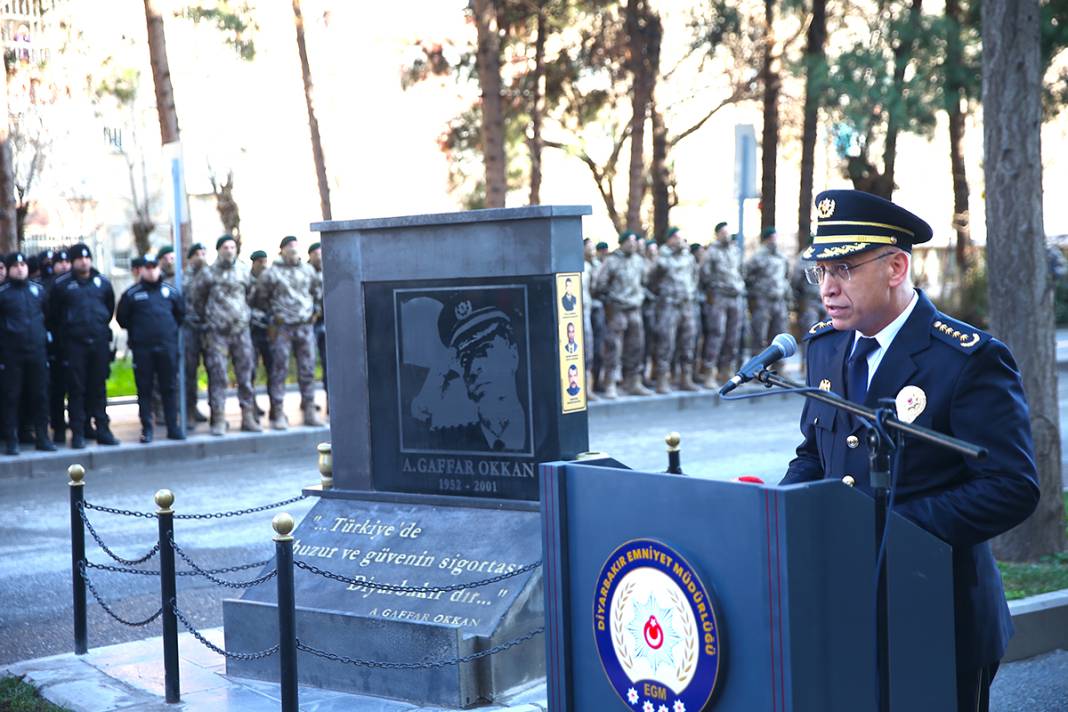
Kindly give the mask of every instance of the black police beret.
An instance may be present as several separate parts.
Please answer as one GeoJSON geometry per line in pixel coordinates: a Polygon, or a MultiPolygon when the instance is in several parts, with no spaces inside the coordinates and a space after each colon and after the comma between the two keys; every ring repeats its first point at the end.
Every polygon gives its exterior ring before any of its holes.
{"type": "Polygon", "coordinates": [[[309,254],[321,248],[321,243],[319,242],[314,242],[309,246],[308,251],[309,254]]]}
{"type": "Polygon", "coordinates": [[[192,258],[194,254],[198,251],[207,249],[202,243],[197,242],[192,244],[187,252],[187,259],[192,258]]]}
{"type": "Polygon", "coordinates": [[[892,202],[871,194],[854,190],[829,190],[816,195],[817,230],[811,245],[803,251],[802,258],[806,260],[828,260],[852,255],[889,245],[911,253],[912,245],[926,242],[932,238],[932,229],[924,220],[892,202]]]}
{"type": "Polygon", "coordinates": [[[37,258],[40,263],[51,263],[55,258],[55,251],[50,248],[42,251],[38,253],[37,258]]]}
{"type": "Polygon", "coordinates": [[[283,249],[289,244],[298,240],[294,235],[289,235],[282,238],[278,249],[283,249]]]}
{"type": "Polygon", "coordinates": [[[26,263],[27,259],[24,253],[16,251],[6,255],[3,260],[5,267],[9,268],[18,263],[26,263]]]}
{"type": "Polygon", "coordinates": [[[216,250],[218,250],[224,243],[228,241],[232,241],[236,243],[236,239],[232,235],[228,234],[224,234],[217,239],[216,244],[216,250]]]}
{"type": "Polygon", "coordinates": [[[257,250],[250,254],[250,260],[254,261],[260,259],[264,259],[268,257],[267,253],[262,250],[257,250]]]}
{"type": "Polygon", "coordinates": [[[465,293],[445,305],[439,316],[438,323],[439,334],[442,340],[447,346],[455,348],[460,353],[490,338],[500,331],[511,334],[512,324],[509,315],[493,302],[481,300],[478,296],[465,293]]]}
{"type": "Polygon", "coordinates": [[[130,265],[131,269],[145,267],[145,258],[141,256],[137,256],[130,259],[130,265]]]}
{"type": "Polygon", "coordinates": [[[61,248],[55,253],[54,262],[66,261],[70,261],[70,257],[69,252],[66,248],[61,248]]]}
{"type": "Polygon", "coordinates": [[[77,243],[70,248],[69,255],[72,260],[84,257],[85,258],[92,258],[92,254],[90,249],[85,243],[77,243]]]}
{"type": "Polygon", "coordinates": [[[167,255],[174,252],[174,247],[170,245],[166,245],[161,247],[156,254],[157,260],[162,258],[167,255]]]}

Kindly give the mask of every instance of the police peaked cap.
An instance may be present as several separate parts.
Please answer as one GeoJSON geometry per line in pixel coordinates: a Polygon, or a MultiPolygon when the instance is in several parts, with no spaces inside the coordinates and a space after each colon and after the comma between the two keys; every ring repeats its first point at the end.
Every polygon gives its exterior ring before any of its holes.
{"type": "Polygon", "coordinates": [[[816,196],[817,230],[811,245],[801,253],[804,260],[828,260],[854,255],[884,246],[893,246],[910,253],[913,245],[929,241],[933,234],[930,225],[914,214],[891,202],[875,195],[855,190],[827,190],[816,196]]]}
{"type": "Polygon", "coordinates": [[[321,249],[321,242],[314,242],[309,246],[308,251],[309,255],[316,250],[321,249]]]}
{"type": "Polygon", "coordinates": [[[69,255],[72,260],[82,257],[92,259],[92,254],[90,249],[85,243],[78,243],[70,248],[69,255]]]}
{"type": "Polygon", "coordinates": [[[174,247],[170,245],[166,245],[161,247],[156,254],[157,260],[162,258],[167,255],[174,252],[174,247]]]}
{"type": "Polygon", "coordinates": [[[5,256],[3,260],[5,267],[9,268],[18,263],[27,263],[27,259],[24,254],[24,253],[16,251],[5,256]]]}
{"type": "Polygon", "coordinates": [[[219,250],[224,243],[228,241],[232,241],[236,243],[236,239],[232,235],[228,234],[224,234],[217,239],[216,244],[216,250],[219,250]]]}
{"type": "Polygon", "coordinates": [[[250,255],[249,259],[253,261],[260,259],[264,259],[268,257],[267,253],[262,250],[256,250],[250,255]]]}
{"type": "Polygon", "coordinates": [[[130,263],[130,267],[131,269],[144,267],[146,262],[145,258],[142,256],[139,256],[131,258],[130,263]]]}
{"type": "Polygon", "coordinates": [[[201,243],[197,242],[192,244],[187,252],[187,259],[192,258],[197,251],[204,250],[207,248],[201,243]]]}
{"type": "Polygon", "coordinates": [[[289,244],[298,240],[294,235],[289,235],[282,238],[278,249],[283,249],[289,244]]]}
{"type": "Polygon", "coordinates": [[[492,336],[502,326],[511,329],[511,320],[507,314],[494,303],[481,301],[478,297],[465,294],[446,304],[439,316],[438,323],[439,334],[442,340],[447,346],[456,348],[458,354],[478,344],[492,336]]]}

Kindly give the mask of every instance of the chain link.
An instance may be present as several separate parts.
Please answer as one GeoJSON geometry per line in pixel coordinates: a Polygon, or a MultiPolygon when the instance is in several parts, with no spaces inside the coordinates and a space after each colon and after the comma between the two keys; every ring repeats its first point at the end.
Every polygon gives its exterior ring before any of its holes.
{"type": "Polygon", "coordinates": [[[266,505],[246,509],[227,512],[192,514],[175,514],[173,519],[181,519],[204,520],[219,519],[266,511],[295,503],[307,498],[307,495],[302,494],[298,496],[285,500],[266,505]]]}
{"type": "Polygon", "coordinates": [[[407,663],[354,659],[320,650],[307,645],[297,639],[297,649],[325,659],[355,666],[382,669],[412,670],[417,669],[433,669],[466,663],[502,652],[544,633],[544,626],[531,631],[524,635],[495,646],[486,650],[477,652],[466,656],[442,660],[407,663]]]}
{"type": "Polygon", "coordinates": [[[153,546],[151,550],[141,557],[136,559],[126,559],[115,554],[103,541],[94,528],[89,520],[84,508],[85,507],[79,506],[79,514],[84,524],[92,537],[103,551],[112,559],[122,564],[129,566],[137,565],[148,561],[154,557],[159,551],[159,546],[158,542],[153,546]]]}
{"type": "MultiPolygon", "coordinates": [[[[119,567],[96,563],[89,561],[85,561],[88,568],[118,573],[157,576],[160,574],[160,570],[150,569],[138,569],[119,567]]],[[[215,574],[230,573],[242,570],[262,567],[271,562],[270,559],[243,565],[215,569],[203,570],[208,574],[215,574]]],[[[197,576],[202,574],[196,571],[175,571],[176,576],[197,576]]]]}
{"type": "Polygon", "coordinates": [[[223,573],[242,570],[268,564],[270,560],[237,566],[213,572],[200,567],[175,543],[172,531],[170,537],[170,544],[174,550],[192,570],[191,572],[182,572],[187,575],[196,574],[204,577],[216,584],[233,589],[246,589],[267,582],[277,575],[276,568],[257,578],[243,582],[232,582],[217,578],[212,573],[223,573]]]}
{"type": "Polygon", "coordinates": [[[130,627],[142,627],[150,624],[162,615],[163,610],[162,607],[149,617],[141,621],[128,621],[117,614],[101,597],[87,574],[87,562],[83,561],[79,563],[79,571],[88,588],[96,601],[107,614],[120,623],[130,627]]]}
{"type": "MultiPolygon", "coordinates": [[[[292,498],[266,505],[246,509],[227,512],[184,514],[174,514],[173,519],[179,519],[205,520],[226,518],[271,510],[306,499],[307,495],[303,494],[292,498]]],[[[83,504],[86,508],[117,515],[154,519],[157,517],[157,513],[141,512],[114,508],[93,504],[85,500],[83,504]]]]}
{"type": "Polygon", "coordinates": [[[525,565],[511,572],[483,580],[465,583],[442,586],[412,587],[354,579],[319,568],[300,560],[294,560],[294,566],[308,571],[313,574],[354,586],[360,586],[393,593],[443,593],[466,590],[491,585],[524,574],[541,566],[541,561],[525,565]]]}
{"type": "Polygon", "coordinates": [[[188,631],[202,644],[214,652],[230,659],[252,661],[267,658],[278,652],[279,648],[278,643],[264,650],[253,653],[239,653],[229,652],[215,645],[208,640],[191,624],[178,607],[175,600],[171,599],[170,603],[174,613],[188,631]]]}

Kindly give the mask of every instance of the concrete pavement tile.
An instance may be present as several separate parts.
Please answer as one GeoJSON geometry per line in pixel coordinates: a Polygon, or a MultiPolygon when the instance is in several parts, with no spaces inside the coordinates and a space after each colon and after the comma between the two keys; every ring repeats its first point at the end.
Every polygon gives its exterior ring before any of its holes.
{"type": "Polygon", "coordinates": [[[55,704],[75,712],[109,712],[140,703],[150,704],[156,701],[154,697],[132,691],[120,683],[100,674],[97,678],[63,682],[43,687],[39,691],[43,698],[55,704]]]}
{"type": "Polygon", "coordinates": [[[24,676],[27,682],[39,687],[64,681],[84,679],[98,673],[81,657],[69,653],[57,656],[13,664],[0,671],[0,675],[24,676]]]}
{"type": "MultiPolygon", "coordinates": [[[[120,680],[134,688],[161,697],[165,696],[165,674],[162,655],[156,661],[109,666],[101,668],[107,675],[120,680]]],[[[224,677],[187,662],[179,660],[179,676],[181,693],[185,694],[224,687],[230,684],[224,677]]]]}
{"type": "Polygon", "coordinates": [[[162,658],[162,636],[156,636],[147,639],[97,648],[91,648],[85,656],[81,656],[84,661],[98,668],[119,665],[148,662],[162,658]]]}
{"type": "MultiPolygon", "coordinates": [[[[179,634],[179,654],[181,659],[214,672],[224,672],[225,666],[225,657],[211,650],[199,642],[189,633],[179,634]]],[[[219,627],[199,631],[208,641],[221,648],[225,648],[223,628],[219,627]]]]}
{"type": "Polygon", "coordinates": [[[516,706],[527,704],[534,704],[543,708],[547,706],[547,687],[545,681],[543,680],[532,683],[526,687],[508,691],[501,697],[500,702],[507,705],[516,706]]]}
{"type": "Polygon", "coordinates": [[[213,712],[277,712],[280,706],[278,702],[242,686],[230,685],[225,687],[182,695],[182,708],[189,710],[209,710],[213,712]]]}

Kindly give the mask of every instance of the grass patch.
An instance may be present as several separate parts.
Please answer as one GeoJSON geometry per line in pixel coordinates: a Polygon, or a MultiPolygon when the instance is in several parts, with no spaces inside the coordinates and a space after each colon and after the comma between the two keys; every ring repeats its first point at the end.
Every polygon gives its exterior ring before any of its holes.
{"type": "MultiPolygon", "coordinates": [[[[109,377],[106,383],[107,398],[137,395],[132,359],[130,356],[118,359],[111,364],[109,377]]],[[[206,393],[208,385],[207,374],[202,364],[198,369],[198,390],[202,393],[206,393]]],[[[267,375],[262,363],[259,363],[254,379],[254,385],[267,385],[267,375]]],[[[286,383],[297,383],[295,358],[291,356],[286,383]]],[[[317,359],[315,370],[315,382],[322,382],[322,368],[317,359]]],[[[233,385],[235,381],[232,365],[228,365],[228,383],[233,385]]],[[[0,707],[0,712],[5,711],[0,707]]]]}
{"type": "Polygon", "coordinates": [[[5,676],[0,679],[0,712],[63,712],[64,708],[55,705],[41,698],[35,688],[20,677],[12,676],[5,676]]]}
{"type": "MultiPolygon", "coordinates": [[[[1038,562],[1013,563],[1009,562],[997,562],[1003,579],[1007,599],[1013,600],[1057,590],[1068,589],[1068,552],[1061,552],[1041,558],[1038,562]]],[[[1064,502],[1066,513],[1066,533],[1068,533],[1068,493],[1064,494],[1064,502]]]]}

